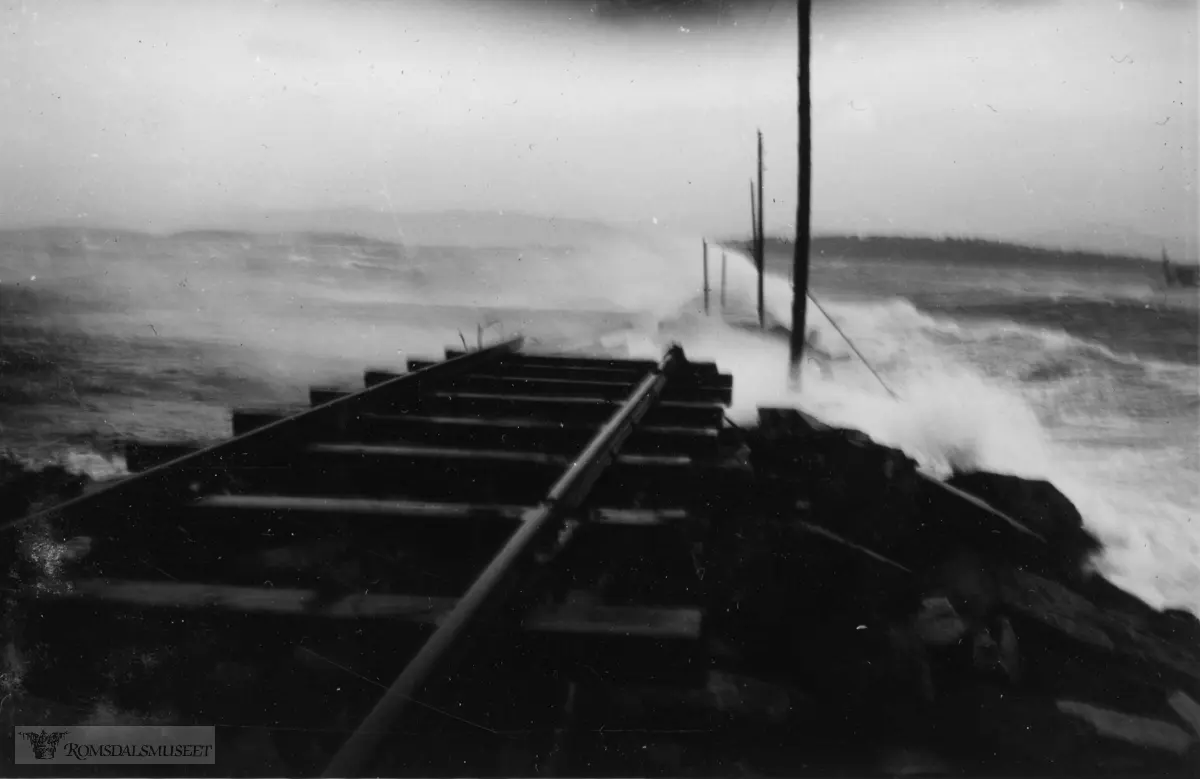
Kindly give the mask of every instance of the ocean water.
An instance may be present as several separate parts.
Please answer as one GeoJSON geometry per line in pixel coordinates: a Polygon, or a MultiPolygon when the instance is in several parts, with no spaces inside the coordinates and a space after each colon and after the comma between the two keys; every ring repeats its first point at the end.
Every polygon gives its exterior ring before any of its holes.
{"type": "MultiPolygon", "coordinates": [[[[797,405],[832,423],[858,427],[882,442],[902,448],[934,474],[972,467],[1050,480],[1072,500],[1107,547],[1098,569],[1153,604],[1200,610],[1200,340],[1194,296],[1162,293],[1141,270],[949,267],[932,262],[813,258],[812,293],[837,326],[810,304],[808,326],[831,361],[806,361],[798,388],[789,383],[784,340],[740,326],[756,320],[754,271],[747,257],[728,249],[724,307],[720,301],[720,247],[710,248],[710,314],[703,312],[699,238],[651,230],[600,230],[557,221],[551,235],[507,235],[491,214],[487,236],[471,243],[469,223],[455,222],[453,236],[426,231],[419,245],[372,236],[197,233],[168,237],[99,231],[32,231],[0,235],[0,444],[32,462],[59,461],[103,478],[123,471],[112,443],[124,437],[212,440],[228,434],[230,406],[304,403],[309,384],[359,384],[364,366],[401,367],[405,357],[436,356],[447,346],[521,332],[537,347],[655,358],[673,341],[735,375],[734,421],[753,421],[758,405],[797,405]],[[838,328],[852,340],[893,394],[885,390],[844,341],[838,328]]],[[[790,288],[784,273],[773,273],[764,284],[770,324],[790,327],[790,288]]]]}

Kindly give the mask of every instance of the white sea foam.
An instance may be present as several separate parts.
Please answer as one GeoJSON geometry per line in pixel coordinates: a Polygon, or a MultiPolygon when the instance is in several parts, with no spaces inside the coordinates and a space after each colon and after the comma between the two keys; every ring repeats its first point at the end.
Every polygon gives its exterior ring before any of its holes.
{"type": "MultiPolygon", "coordinates": [[[[824,367],[807,361],[798,392],[789,385],[786,344],[780,338],[735,325],[756,322],[757,278],[746,256],[726,248],[725,308],[719,312],[721,247],[711,247],[711,317],[703,314],[699,238],[654,232],[639,234],[608,231],[579,238],[558,233],[554,248],[482,249],[478,256],[408,269],[425,280],[420,286],[339,282],[338,289],[301,277],[253,282],[197,272],[181,288],[175,275],[165,279],[157,307],[143,307],[159,331],[244,345],[261,357],[260,370],[292,385],[323,377],[330,367],[399,361],[399,347],[429,357],[457,338],[457,327],[473,341],[475,321],[429,312],[427,320],[361,319],[344,304],[387,302],[399,317],[405,302],[427,306],[483,306],[533,312],[539,309],[591,309],[624,313],[605,326],[585,319],[535,327],[537,344],[579,346],[623,356],[658,357],[670,342],[680,342],[693,359],[712,359],[736,378],[731,417],[738,423],[753,421],[759,406],[797,405],[830,423],[860,429],[883,443],[902,448],[933,473],[971,467],[1051,480],[1069,497],[1108,546],[1101,566],[1115,581],[1157,605],[1179,605],[1200,612],[1200,559],[1196,470],[1200,454],[1179,444],[1156,445],[1148,434],[1135,445],[1150,423],[1121,408],[1114,370],[1142,368],[1150,385],[1137,390],[1187,398],[1195,395],[1196,366],[1148,361],[1056,330],[1007,321],[968,322],[927,314],[905,299],[822,299],[822,304],[901,400],[890,397],[821,312],[809,307],[807,325],[835,361],[824,367]],[[1044,371],[1044,381],[1026,380],[1043,365],[1053,368],[1065,359],[1079,362],[1080,370],[1044,371]],[[342,313],[308,307],[309,294],[330,300],[342,313]],[[252,288],[255,304],[234,306],[232,293],[252,288]],[[203,291],[210,286],[231,291],[226,297],[203,291]]],[[[791,327],[791,291],[785,279],[769,276],[763,285],[768,324],[791,327]]],[[[506,321],[509,333],[537,318],[523,313],[506,321]]],[[[79,466],[98,474],[109,466],[95,462],[79,466]]],[[[127,327],[145,329],[144,321],[130,322],[127,327]]]]}
{"type": "MultiPolygon", "coordinates": [[[[1028,349],[1079,350],[1098,358],[1131,365],[1142,361],[1060,332],[1005,322],[965,325],[923,313],[904,300],[876,302],[834,302],[824,306],[901,399],[895,401],[857,361],[835,363],[828,375],[812,362],[804,364],[799,392],[789,389],[786,344],[780,339],[731,327],[720,318],[699,316],[694,303],[661,325],[657,342],[640,344],[643,354],[661,349],[667,341],[679,341],[696,358],[713,359],[736,378],[732,419],[750,422],[760,405],[799,406],[828,422],[863,430],[880,442],[901,448],[932,472],[945,475],[952,468],[975,468],[1052,481],[1079,508],[1087,523],[1108,545],[1099,567],[1115,581],[1155,605],[1184,607],[1200,613],[1200,496],[1196,482],[1180,465],[1187,454],[1148,445],[1137,448],[1081,448],[1070,444],[1043,420],[1055,417],[1051,405],[1067,397],[1012,379],[997,378],[979,365],[955,355],[945,339],[983,340],[1019,337],[1028,349]]],[[[755,271],[747,257],[728,251],[727,316],[752,321],[757,297],[755,271]]],[[[767,277],[763,294],[769,319],[790,328],[791,289],[783,278],[767,277]]],[[[810,306],[807,319],[826,350],[843,357],[848,350],[828,321],[810,306]]],[[[1139,421],[1112,411],[1086,418],[1077,412],[1074,424],[1104,426],[1127,434],[1139,421]]],[[[1151,363],[1151,375],[1173,386],[1195,376],[1194,366],[1151,363]]],[[[1010,359],[1022,350],[1007,348],[970,352],[975,359],[1010,359]]],[[[1089,373],[1079,381],[1097,383],[1099,377],[1089,373]]]]}

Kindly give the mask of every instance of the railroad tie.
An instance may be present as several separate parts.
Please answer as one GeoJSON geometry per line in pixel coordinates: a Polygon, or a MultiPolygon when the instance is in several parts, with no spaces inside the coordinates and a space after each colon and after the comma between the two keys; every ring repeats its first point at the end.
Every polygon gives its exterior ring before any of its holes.
{"type": "Polygon", "coordinates": [[[392,659],[371,661],[398,674],[374,705],[325,771],[345,777],[369,771],[392,730],[411,718],[410,704],[445,689],[462,657],[519,656],[530,673],[600,674],[617,683],[622,679],[689,682],[703,675],[703,604],[693,589],[672,583],[694,574],[693,543],[702,532],[707,490],[743,465],[721,459],[719,439],[733,383],[710,364],[693,364],[675,347],[658,363],[524,355],[518,340],[466,354],[448,350],[446,361],[411,361],[406,372],[368,370],[361,391],[312,388],[310,409],[244,409],[233,412],[234,438],[219,444],[139,443],[129,449],[135,475],[56,509],[56,517],[94,542],[68,586],[39,592],[29,607],[42,636],[106,636],[62,651],[105,654],[118,644],[134,648],[175,641],[181,655],[200,640],[283,654],[320,636],[355,635],[354,641],[392,659]]]}

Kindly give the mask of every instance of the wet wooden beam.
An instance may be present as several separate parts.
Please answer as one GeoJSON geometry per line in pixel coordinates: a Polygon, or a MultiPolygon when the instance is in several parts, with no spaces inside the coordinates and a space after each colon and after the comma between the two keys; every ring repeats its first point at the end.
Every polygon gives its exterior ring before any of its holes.
{"type": "MultiPolygon", "coordinates": [[[[568,366],[584,368],[603,368],[621,370],[640,371],[643,375],[657,366],[657,360],[636,360],[595,357],[576,357],[557,355],[541,355],[522,352],[502,361],[504,367],[513,366],[548,366],[553,367],[568,366]]],[[[719,372],[714,362],[689,362],[680,367],[683,374],[714,375],[719,372]]],[[[457,348],[447,348],[445,352],[446,359],[453,359],[469,353],[457,348]]]]}
{"type": "MultiPolygon", "coordinates": [[[[466,493],[488,502],[520,502],[530,494],[545,491],[575,458],[569,456],[540,453],[352,443],[314,445],[293,465],[294,491],[305,494],[387,497],[437,501],[454,500],[466,493]]],[[[624,508],[692,505],[704,495],[728,482],[723,470],[740,467],[735,463],[722,460],[698,461],[686,456],[630,455],[620,455],[597,483],[593,497],[595,504],[624,508]]]]}
{"type": "MultiPolygon", "coordinates": [[[[532,449],[564,454],[579,451],[595,433],[597,426],[584,423],[564,424],[543,419],[513,418],[484,418],[404,414],[364,413],[361,417],[356,436],[367,442],[401,442],[516,449],[532,449]]],[[[716,456],[720,432],[712,428],[679,426],[669,427],[644,425],[636,428],[622,449],[628,453],[649,454],[675,452],[700,458],[716,456]]],[[[234,410],[233,415],[235,429],[246,430],[284,416],[285,412],[272,412],[265,410],[234,410]]],[[[332,429],[328,438],[335,438],[332,429]]]]}
{"type": "MultiPolygon", "coordinates": [[[[556,365],[507,363],[493,369],[477,371],[474,375],[498,376],[502,375],[529,378],[557,378],[609,382],[635,382],[645,374],[645,370],[569,365],[556,365]]],[[[694,375],[684,373],[671,379],[673,383],[684,386],[703,386],[719,388],[732,388],[734,379],[731,374],[709,373],[694,375]]],[[[411,372],[437,364],[438,360],[408,360],[406,369],[411,372]]],[[[391,373],[385,370],[378,373],[391,373]]]]}
{"type": "MultiPolygon", "coordinates": [[[[472,374],[452,382],[446,389],[466,392],[495,394],[510,393],[523,395],[585,397],[619,400],[627,397],[640,377],[631,375],[628,380],[599,380],[570,377],[535,377],[498,373],[494,374],[472,374]]],[[[700,384],[689,385],[672,381],[664,391],[663,398],[669,400],[728,404],[732,402],[732,388],[700,384]]],[[[372,370],[364,373],[364,384],[369,387],[403,374],[372,370]]]]}
{"type": "MultiPolygon", "coordinates": [[[[174,510],[169,517],[129,525],[112,523],[106,536],[94,539],[85,567],[94,575],[117,579],[169,579],[255,586],[270,580],[276,587],[312,588],[331,581],[350,592],[386,587],[385,591],[404,591],[451,595],[463,592],[498,548],[527,518],[535,506],[327,496],[266,495],[211,495],[174,510]]],[[[581,523],[575,530],[575,540],[594,551],[637,547],[648,560],[678,548],[685,525],[694,524],[688,511],[679,508],[648,509],[603,507],[581,509],[572,519],[581,523]]],[[[665,570],[665,559],[646,563],[665,570]]]]}
{"type": "MultiPolygon", "coordinates": [[[[601,424],[620,406],[619,402],[586,398],[552,397],[455,392],[438,392],[427,396],[422,401],[420,413],[492,416],[502,417],[525,414],[542,419],[553,419],[559,422],[601,424]]],[[[720,404],[662,401],[649,410],[642,423],[651,426],[684,426],[722,428],[725,411],[720,404]]]]}
{"type": "MultiPolygon", "coordinates": [[[[467,448],[357,442],[329,442],[280,453],[271,457],[231,458],[215,463],[180,466],[200,478],[210,474],[243,485],[232,492],[294,492],[301,495],[392,497],[438,502],[459,499],[465,493],[503,502],[510,495],[516,498],[549,486],[549,480],[571,463],[574,454],[500,449],[481,450],[467,448]]],[[[731,471],[745,469],[737,463],[711,457],[694,457],[684,454],[629,454],[619,456],[612,468],[601,480],[600,493],[616,501],[612,506],[625,507],[644,492],[669,500],[740,478],[731,471]]],[[[157,444],[142,445],[136,465],[152,469],[180,453],[174,445],[167,445],[156,455],[157,444]]]]}
{"type": "MultiPolygon", "coordinates": [[[[470,461],[485,464],[516,464],[564,469],[572,463],[573,457],[533,452],[518,452],[503,450],[462,449],[445,447],[355,443],[320,443],[309,446],[306,450],[313,454],[368,458],[393,458],[404,460],[470,461]]],[[[615,462],[620,465],[650,467],[690,467],[694,464],[692,458],[682,455],[617,455],[615,462]]]]}
{"type": "MultiPolygon", "coordinates": [[[[345,442],[331,432],[329,447],[364,445],[363,454],[379,453],[389,446],[397,451],[425,449],[431,451],[461,451],[468,457],[482,450],[481,458],[516,463],[542,463],[565,467],[569,459],[586,444],[595,428],[579,427],[568,429],[557,426],[498,428],[472,418],[460,418],[464,424],[457,426],[452,423],[395,416],[386,424],[368,424],[359,442],[345,442]],[[481,450],[469,447],[490,447],[481,450]],[[500,452],[493,456],[488,451],[500,452]]],[[[657,428],[634,433],[625,448],[624,463],[658,465],[668,461],[683,464],[715,458],[718,439],[715,429],[657,428]]],[[[131,473],[137,473],[198,450],[200,445],[187,442],[127,442],[125,449],[127,468],[131,473]]],[[[273,456],[232,455],[219,463],[219,467],[238,469],[254,467],[287,467],[300,452],[294,450],[273,456]]],[[[335,448],[316,450],[325,453],[346,451],[335,448]]]]}
{"type": "MultiPolygon", "coordinates": [[[[425,518],[443,520],[507,520],[518,523],[533,506],[480,504],[326,497],[300,497],[288,495],[215,495],[203,498],[194,505],[200,508],[244,512],[294,513],[344,517],[373,516],[392,518],[425,518]]],[[[687,520],[689,514],[683,509],[644,510],[606,508],[596,508],[582,511],[581,519],[599,524],[650,526],[687,520]]]]}
{"type": "MultiPolygon", "coordinates": [[[[214,610],[340,620],[383,619],[436,626],[457,605],[457,598],[399,594],[356,594],[331,600],[311,590],[245,587],[204,583],[145,581],[110,581],[83,579],[60,591],[40,594],[47,599],[104,603],[133,610],[162,609],[183,611],[214,610]]],[[[567,602],[535,608],[521,622],[529,632],[697,641],[701,635],[703,612],[694,608],[661,608],[634,606],[606,606],[591,604],[587,595],[568,597],[567,602]]]]}

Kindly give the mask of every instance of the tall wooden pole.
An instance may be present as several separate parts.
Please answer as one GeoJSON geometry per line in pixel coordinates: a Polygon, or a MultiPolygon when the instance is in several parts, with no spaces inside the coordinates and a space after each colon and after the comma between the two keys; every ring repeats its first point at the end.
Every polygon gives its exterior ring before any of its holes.
{"type": "Polygon", "coordinates": [[[757,133],[758,183],[757,236],[758,235],[756,262],[758,274],[758,308],[760,329],[765,329],[764,287],[765,257],[764,215],[765,207],[763,196],[763,139],[761,129],[757,133]]]}
{"type": "Polygon", "coordinates": [[[757,263],[758,249],[758,222],[756,201],[753,178],[749,182],[750,194],[751,216],[752,240],[752,252],[755,260],[757,263]]]}
{"type": "Polygon", "coordinates": [[[798,387],[806,333],[806,315],[809,278],[809,256],[811,209],[811,167],[812,163],[811,128],[811,68],[811,0],[798,0],[798,26],[799,150],[798,197],[793,265],[793,297],[789,363],[790,376],[798,387]]]}
{"type": "Polygon", "coordinates": [[[751,215],[752,245],[751,244],[752,255],[756,270],[760,267],[758,262],[759,252],[758,213],[756,201],[755,188],[753,178],[749,182],[750,195],[751,215]]]}
{"type": "Polygon", "coordinates": [[[709,284],[708,261],[708,245],[706,239],[703,239],[703,281],[704,311],[707,316],[709,313],[709,297],[710,289],[709,284]]]}

